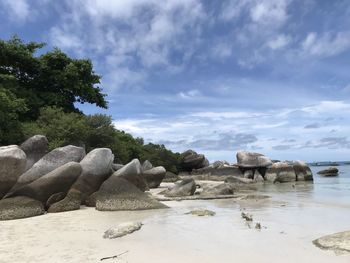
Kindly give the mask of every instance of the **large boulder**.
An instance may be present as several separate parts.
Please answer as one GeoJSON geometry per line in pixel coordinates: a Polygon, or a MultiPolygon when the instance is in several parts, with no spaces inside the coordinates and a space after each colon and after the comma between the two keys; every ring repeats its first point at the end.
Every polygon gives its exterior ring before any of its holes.
{"type": "Polygon", "coordinates": [[[170,197],[174,197],[189,196],[194,195],[194,194],[196,190],[196,185],[195,181],[191,178],[185,178],[187,179],[183,179],[181,182],[175,183],[174,187],[166,191],[165,191],[164,195],[170,197]]]}
{"type": "Polygon", "coordinates": [[[29,169],[38,161],[48,152],[48,141],[46,137],[42,135],[36,135],[31,137],[21,144],[20,148],[26,153],[27,159],[26,167],[26,171],[29,169]]]}
{"type": "Polygon", "coordinates": [[[30,183],[45,175],[50,172],[63,165],[69,162],[80,162],[85,155],[85,151],[82,147],[78,147],[70,145],[58,148],[53,150],[47,154],[37,162],[29,170],[24,173],[19,177],[17,182],[14,186],[10,191],[11,193],[18,189],[22,186],[30,183]]]}
{"type": "Polygon", "coordinates": [[[80,207],[82,197],[81,196],[81,192],[77,190],[71,189],[67,194],[65,198],[64,199],[57,202],[52,203],[48,208],[48,212],[51,213],[63,212],[68,211],[78,210],[80,207]]]}
{"type": "Polygon", "coordinates": [[[173,173],[169,171],[167,171],[164,178],[162,182],[175,182],[179,180],[180,180],[180,179],[179,175],[173,173]]]}
{"type": "Polygon", "coordinates": [[[96,209],[102,211],[134,210],[157,209],[162,208],[166,208],[166,206],[145,193],[138,188],[127,180],[119,176],[113,175],[102,184],[96,197],[96,209]]]}
{"type": "Polygon", "coordinates": [[[8,220],[24,218],[31,217],[44,214],[45,212],[44,206],[41,202],[25,196],[16,196],[18,197],[9,198],[0,200],[0,220],[8,220]]]}
{"type": "Polygon", "coordinates": [[[286,162],[276,162],[278,163],[274,163],[271,167],[267,168],[265,175],[265,179],[270,182],[274,182],[272,183],[279,182],[281,183],[286,182],[293,182],[297,179],[295,171],[292,165],[286,162]]]}
{"type": "Polygon", "coordinates": [[[26,163],[26,155],[19,147],[15,145],[0,147],[0,199],[13,187],[21,174],[25,171],[26,163]]]}
{"type": "Polygon", "coordinates": [[[204,167],[209,166],[209,162],[205,157],[203,154],[199,154],[192,150],[188,150],[181,154],[181,158],[180,165],[184,171],[191,171],[194,169],[199,169],[204,167]]]}
{"type": "Polygon", "coordinates": [[[21,196],[26,196],[40,201],[45,205],[47,201],[53,194],[57,193],[62,192],[66,193],[81,174],[82,169],[80,164],[75,162],[69,162],[32,182],[21,187],[6,197],[21,196]]]}
{"type": "Polygon", "coordinates": [[[311,181],[313,180],[313,176],[312,172],[310,168],[305,162],[301,161],[295,161],[292,163],[297,179],[297,181],[311,181]]]}
{"type": "Polygon", "coordinates": [[[237,153],[236,157],[238,166],[244,168],[256,168],[267,167],[272,165],[272,161],[267,157],[259,153],[245,151],[241,151],[237,153]]]}
{"type": "Polygon", "coordinates": [[[132,161],[125,165],[120,169],[113,174],[114,176],[118,176],[125,179],[137,187],[142,191],[146,191],[149,190],[147,183],[144,178],[142,174],[142,167],[138,159],[133,159],[132,161]]]}
{"type": "Polygon", "coordinates": [[[82,169],[82,173],[73,185],[72,188],[81,192],[82,194],[82,203],[90,195],[98,190],[101,185],[112,173],[112,165],[114,158],[114,156],[111,150],[107,148],[97,148],[88,153],[80,163],[82,169]]]}
{"type": "Polygon", "coordinates": [[[153,167],[152,163],[148,160],[147,160],[143,162],[142,166],[142,170],[143,172],[149,170],[153,168],[153,167]]]}
{"type": "Polygon", "coordinates": [[[160,185],[166,174],[166,171],[164,167],[160,166],[145,170],[147,171],[143,171],[143,176],[146,181],[149,188],[156,188],[160,185]]]}
{"type": "Polygon", "coordinates": [[[318,174],[325,177],[329,177],[338,176],[338,174],[339,170],[335,167],[329,167],[329,168],[322,170],[317,173],[318,174]]]}
{"type": "Polygon", "coordinates": [[[226,161],[215,161],[212,165],[212,167],[216,169],[218,168],[222,168],[226,166],[227,166],[231,165],[226,161]]]}

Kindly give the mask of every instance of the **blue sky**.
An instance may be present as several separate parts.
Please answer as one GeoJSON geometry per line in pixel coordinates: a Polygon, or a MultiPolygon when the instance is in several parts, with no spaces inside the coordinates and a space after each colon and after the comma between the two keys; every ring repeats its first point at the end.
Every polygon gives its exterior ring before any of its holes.
{"type": "Polygon", "coordinates": [[[38,0],[0,0],[0,38],[7,39],[16,33],[25,40],[43,41],[47,43],[47,49],[57,47],[77,58],[89,58],[93,61],[96,72],[102,75],[102,87],[108,95],[109,110],[102,110],[90,105],[85,105],[80,109],[89,114],[100,112],[112,115],[116,127],[144,138],[146,142],[163,143],[172,150],[181,151],[191,148],[208,156],[211,161],[219,159],[234,161],[236,151],[243,149],[261,152],[275,159],[302,159],[307,161],[326,160],[350,160],[350,2],[346,0],[234,0],[230,1],[170,0],[109,0],[64,0],[60,1],[38,0]]]}

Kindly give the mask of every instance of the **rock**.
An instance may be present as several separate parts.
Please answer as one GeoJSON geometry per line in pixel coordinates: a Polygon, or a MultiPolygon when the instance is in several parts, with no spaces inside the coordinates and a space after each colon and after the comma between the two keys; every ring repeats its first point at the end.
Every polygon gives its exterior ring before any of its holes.
{"type": "Polygon", "coordinates": [[[248,214],[249,213],[242,212],[241,215],[241,217],[247,221],[248,222],[254,221],[253,220],[253,219],[252,215],[248,214]]]}
{"type": "Polygon", "coordinates": [[[345,232],[341,232],[325,236],[317,239],[313,241],[314,245],[322,249],[331,250],[332,250],[336,252],[346,252],[350,253],[350,231],[343,231],[345,232]]]}
{"type": "Polygon", "coordinates": [[[239,168],[238,166],[228,165],[223,166],[218,168],[210,167],[205,167],[200,169],[196,169],[191,172],[191,175],[201,175],[220,176],[226,176],[230,175],[238,177],[243,177],[243,173],[242,172],[239,168]]]}
{"type": "Polygon", "coordinates": [[[212,166],[214,169],[222,168],[226,166],[229,166],[229,163],[226,161],[215,161],[212,166]]]}
{"type": "Polygon", "coordinates": [[[85,205],[88,207],[96,207],[96,200],[98,193],[99,192],[95,192],[89,196],[85,201],[85,205]]]}
{"type": "Polygon", "coordinates": [[[137,187],[142,191],[146,191],[149,190],[147,183],[142,174],[142,168],[140,163],[138,159],[133,159],[132,161],[125,165],[120,169],[113,174],[114,176],[118,176],[125,179],[137,187]]]}
{"type": "Polygon", "coordinates": [[[221,195],[231,195],[234,193],[232,188],[230,184],[224,183],[210,188],[204,189],[201,194],[202,195],[208,195],[212,196],[221,195]]]}
{"type": "Polygon", "coordinates": [[[264,178],[263,177],[259,171],[260,170],[256,170],[254,174],[254,182],[261,183],[265,182],[264,181],[264,178]]]}
{"type": "Polygon", "coordinates": [[[83,148],[70,145],[58,148],[53,150],[47,154],[37,162],[27,171],[19,177],[17,182],[10,191],[10,193],[14,192],[17,189],[26,184],[28,184],[34,181],[50,172],[63,165],[69,162],[80,162],[85,155],[85,151],[83,148]]]}
{"type": "Polygon", "coordinates": [[[197,210],[193,210],[185,214],[189,214],[199,216],[214,216],[216,213],[213,211],[208,210],[204,209],[195,209],[197,210]]]}
{"type": "Polygon", "coordinates": [[[230,176],[225,179],[225,183],[231,183],[229,184],[233,183],[244,184],[249,184],[254,183],[254,180],[253,179],[237,177],[235,176],[230,176]]]}
{"type": "Polygon", "coordinates": [[[32,182],[19,188],[6,197],[21,196],[26,196],[40,201],[45,205],[47,201],[53,194],[61,192],[67,193],[70,188],[79,176],[82,170],[80,163],[70,162],[47,174],[32,182]]]}
{"type": "Polygon", "coordinates": [[[320,174],[319,175],[327,177],[338,176],[338,174],[339,170],[335,167],[330,167],[328,168],[320,171],[316,174],[320,174]]]}
{"type": "Polygon", "coordinates": [[[125,179],[114,174],[102,184],[97,195],[96,200],[96,209],[102,211],[135,210],[156,209],[163,208],[168,208],[166,206],[145,193],[138,188],[134,185],[125,179]]]}
{"type": "Polygon", "coordinates": [[[180,178],[178,175],[171,172],[167,171],[163,180],[163,182],[175,182],[181,179],[180,178]]]}
{"type": "Polygon", "coordinates": [[[24,218],[36,216],[41,215],[45,213],[45,210],[43,205],[41,202],[25,196],[16,196],[18,197],[9,198],[0,200],[0,220],[8,220],[24,218]]]}
{"type": "Polygon", "coordinates": [[[31,137],[21,144],[20,148],[24,151],[27,157],[26,170],[25,168],[26,172],[29,169],[38,161],[48,152],[48,141],[46,137],[42,135],[36,135],[31,137]]]}
{"type": "Polygon", "coordinates": [[[260,223],[256,223],[255,228],[255,229],[260,230],[262,229],[260,228],[262,228],[260,223]]]}
{"type": "Polygon", "coordinates": [[[249,170],[244,171],[243,176],[245,178],[249,179],[253,179],[254,177],[254,170],[249,169],[249,170]]]}
{"type": "Polygon", "coordinates": [[[80,163],[82,170],[81,174],[71,188],[75,190],[80,191],[82,195],[82,202],[84,202],[86,198],[99,189],[101,185],[111,174],[112,165],[114,157],[111,150],[107,148],[96,148],[87,154],[84,158],[80,163]]]}
{"type": "Polygon", "coordinates": [[[193,195],[195,193],[196,189],[196,185],[195,181],[191,178],[185,178],[187,179],[183,179],[181,182],[175,183],[175,185],[172,189],[168,190],[164,193],[165,196],[170,197],[189,196],[193,195]]]}
{"type": "Polygon", "coordinates": [[[203,154],[198,154],[194,151],[192,150],[188,150],[181,154],[181,158],[180,165],[184,171],[192,171],[193,169],[197,169],[205,167],[209,165],[209,161],[207,160],[203,154]]]}
{"type": "Polygon", "coordinates": [[[265,178],[266,180],[274,183],[277,182],[283,183],[284,182],[292,182],[296,181],[296,174],[294,169],[293,166],[285,162],[279,162],[275,163],[270,167],[266,170],[265,178]]]}
{"type": "Polygon", "coordinates": [[[121,164],[117,164],[113,163],[112,165],[112,169],[115,171],[119,170],[120,169],[125,165],[121,164]]]}
{"type": "Polygon", "coordinates": [[[310,168],[305,162],[301,161],[295,161],[292,163],[297,179],[297,181],[311,181],[313,180],[313,176],[312,172],[310,168]]]}
{"type": "Polygon", "coordinates": [[[143,176],[146,181],[149,188],[156,188],[160,185],[166,174],[166,171],[164,167],[160,166],[146,170],[143,171],[143,176]]]}
{"type": "Polygon", "coordinates": [[[66,193],[62,192],[58,192],[60,193],[56,193],[49,197],[49,199],[47,201],[45,206],[47,210],[52,204],[53,204],[58,202],[64,199],[66,195],[66,193]]]}
{"type": "Polygon", "coordinates": [[[244,168],[252,168],[267,167],[271,165],[272,165],[272,161],[267,157],[259,153],[243,151],[241,151],[237,153],[236,157],[238,166],[244,168]]]}
{"type": "Polygon", "coordinates": [[[50,213],[64,212],[67,211],[79,210],[80,209],[81,199],[81,192],[73,189],[69,191],[66,197],[62,200],[52,204],[48,209],[47,211],[50,213]]]}
{"type": "Polygon", "coordinates": [[[153,166],[151,162],[147,160],[143,162],[142,166],[142,170],[143,172],[149,170],[153,168],[153,166]]]}
{"type": "Polygon", "coordinates": [[[26,163],[26,154],[19,147],[15,145],[7,146],[0,147],[0,199],[14,186],[18,179],[21,174],[25,171],[26,163]]]}
{"type": "Polygon", "coordinates": [[[124,223],[119,225],[115,228],[111,228],[104,232],[103,238],[113,239],[116,238],[124,236],[128,234],[130,234],[138,230],[140,230],[143,224],[140,222],[131,222],[127,223],[124,223]]]}

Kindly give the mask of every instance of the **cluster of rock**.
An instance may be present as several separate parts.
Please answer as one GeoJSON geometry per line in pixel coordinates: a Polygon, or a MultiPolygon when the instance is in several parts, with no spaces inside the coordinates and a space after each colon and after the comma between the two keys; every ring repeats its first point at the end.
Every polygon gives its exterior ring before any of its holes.
{"type": "Polygon", "coordinates": [[[198,169],[209,166],[209,161],[205,157],[203,154],[199,154],[192,150],[187,150],[181,154],[180,166],[183,171],[191,172],[192,170],[197,169],[198,169]]]}
{"type": "Polygon", "coordinates": [[[198,175],[207,174],[211,176],[227,176],[226,181],[246,183],[261,182],[267,181],[274,183],[278,182],[282,183],[284,182],[307,181],[312,181],[313,179],[312,171],[306,163],[301,161],[273,161],[269,158],[259,153],[241,151],[236,154],[237,163],[232,165],[226,162],[218,161],[209,166],[194,170],[190,173],[193,175],[198,175]]]}
{"type": "Polygon", "coordinates": [[[109,210],[107,211],[163,208],[167,207],[144,192],[151,188],[158,187],[166,175],[166,170],[162,167],[153,167],[151,163],[147,161],[142,164],[136,159],[125,165],[119,165],[113,164],[114,156],[111,150],[107,148],[97,148],[86,154],[83,148],[70,145],[58,148],[48,152],[48,143],[46,137],[38,135],[30,138],[20,146],[13,145],[0,148],[0,220],[14,219],[40,215],[46,212],[61,212],[79,209],[81,204],[95,206],[97,210],[109,210]]]}

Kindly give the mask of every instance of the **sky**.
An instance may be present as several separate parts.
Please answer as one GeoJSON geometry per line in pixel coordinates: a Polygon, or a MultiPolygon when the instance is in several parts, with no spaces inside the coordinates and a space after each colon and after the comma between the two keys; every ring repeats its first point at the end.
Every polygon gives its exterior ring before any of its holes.
{"type": "Polygon", "coordinates": [[[91,58],[95,72],[102,76],[101,86],[108,97],[109,109],[105,110],[89,105],[78,106],[87,114],[102,113],[111,115],[117,128],[143,138],[147,142],[160,143],[173,150],[181,152],[189,148],[206,155],[210,161],[219,160],[235,161],[235,154],[239,149],[263,153],[274,159],[286,160],[299,159],[307,161],[350,160],[350,1],[346,0],[182,0],[64,0],[60,1],[40,0],[0,0],[0,39],[8,39],[15,33],[25,41],[47,42],[46,51],[56,46],[74,58],[91,58]]]}

